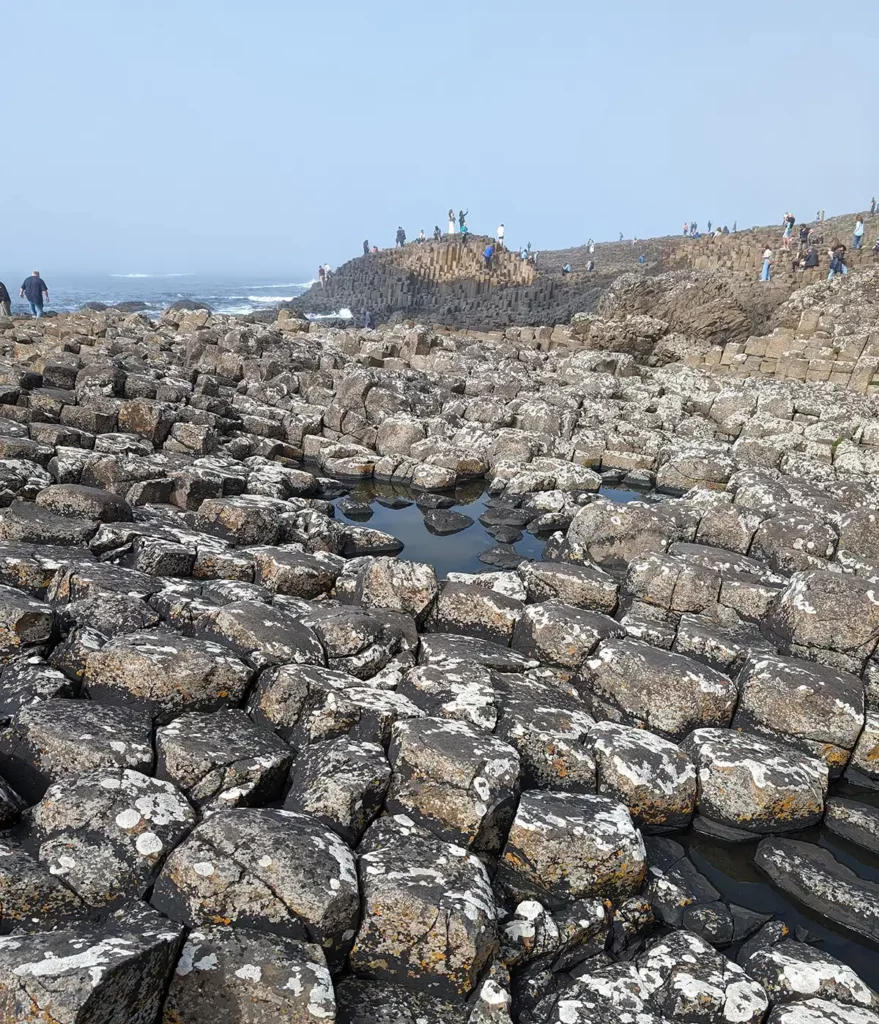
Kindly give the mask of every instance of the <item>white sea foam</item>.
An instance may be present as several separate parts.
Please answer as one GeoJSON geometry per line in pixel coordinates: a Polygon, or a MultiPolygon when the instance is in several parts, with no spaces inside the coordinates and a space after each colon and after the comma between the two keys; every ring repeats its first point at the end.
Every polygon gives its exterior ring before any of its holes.
{"type": "Polygon", "coordinates": [[[135,273],[128,273],[126,274],[111,274],[110,277],[114,278],[137,279],[147,279],[176,278],[194,276],[190,273],[153,274],[135,273]]]}
{"type": "Polygon", "coordinates": [[[288,296],[263,296],[249,295],[245,297],[251,302],[274,303],[288,301],[294,301],[297,296],[290,295],[288,296]]]}
{"type": "Polygon", "coordinates": [[[353,319],[353,314],[349,308],[343,306],[343,308],[335,312],[328,314],[307,314],[309,320],[330,319],[353,319]]]}

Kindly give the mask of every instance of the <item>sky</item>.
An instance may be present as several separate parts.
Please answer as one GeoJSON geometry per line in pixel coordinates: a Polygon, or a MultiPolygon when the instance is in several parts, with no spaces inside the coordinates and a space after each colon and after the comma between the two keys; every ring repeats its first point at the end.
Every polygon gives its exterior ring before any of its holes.
{"type": "Polygon", "coordinates": [[[810,0],[739,0],[735,3],[561,0],[541,4],[530,0],[339,0],[311,4],[279,0],[45,0],[3,5],[0,88],[5,99],[0,200],[0,259],[5,267],[56,273],[284,273],[284,280],[308,280],[319,262],[335,266],[360,253],[363,240],[387,247],[401,224],[410,238],[446,225],[448,207],[468,209],[471,230],[490,234],[503,221],[508,245],[549,249],[611,238],[677,233],[687,219],[740,226],[779,222],[788,209],[804,221],[822,206],[829,214],[864,208],[879,189],[879,134],[874,129],[876,8],[867,0],[829,6],[810,0]]]}

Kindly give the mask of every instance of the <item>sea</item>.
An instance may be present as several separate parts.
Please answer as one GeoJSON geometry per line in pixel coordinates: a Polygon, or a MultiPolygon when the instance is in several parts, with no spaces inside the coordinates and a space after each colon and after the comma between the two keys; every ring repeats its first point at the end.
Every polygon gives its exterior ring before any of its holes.
{"type": "MultiPolygon", "coordinates": [[[[180,298],[204,301],[216,312],[241,315],[271,308],[280,303],[293,301],[312,285],[314,281],[290,281],[290,274],[225,276],[221,275],[120,273],[83,275],[65,274],[54,275],[44,272],[43,276],[49,289],[50,301],[46,308],[60,312],[76,311],[88,302],[99,302],[110,306],[125,301],[139,301],[146,304],[145,314],[155,316],[180,298]]],[[[8,279],[8,273],[5,282],[12,298],[12,312],[27,312],[26,301],[18,298],[19,278],[8,279]]],[[[350,310],[338,310],[333,316],[350,319],[350,310]]]]}

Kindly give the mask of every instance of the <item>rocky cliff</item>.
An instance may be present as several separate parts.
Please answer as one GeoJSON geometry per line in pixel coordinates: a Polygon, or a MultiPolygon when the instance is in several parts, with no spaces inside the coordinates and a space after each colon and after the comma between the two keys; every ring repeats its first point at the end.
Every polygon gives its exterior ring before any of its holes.
{"type": "MultiPolygon", "coordinates": [[[[837,236],[849,243],[854,214],[823,222],[822,266],[808,272],[793,272],[792,257],[782,251],[779,226],[749,229],[733,235],[692,239],[679,236],[596,244],[594,255],[584,246],[541,253],[536,268],[512,252],[496,252],[488,272],[481,255],[490,238],[471,235],[465,244],[459,236],[391,249],[350,260],[333,273],[326,287],[316,284],[295,303],[308,314],[329,314],[347,307],[357,316],[367,308],[379,324],[398,316],[457,328],[486,329],[567,323],[575,313],[603,313],[607,302],[614,302],[614,315],[649,313],[667,319],[655,309],[657,294],[669,291],[669,280],[658,286],[651,279],[676,270],[675,293],[667,300],[683,309],[682,317],[701,341],[713,344],[742,339],[769,326],[774,312],[795,291],[827,274],[823,249],[837,236]],[[776,256],[772,282],[759,281],[762,251],[769,244],[776,256]],[[590,256],[595,260],[594,272],[584,269],[590,256]],[[565,263],[574,267],[571,274],[561,274],[565,263]]],[[[856,269],[873,260],[868,250],[850,254],[849,264],[856,269]]],[[[868,238],[873,238],[878,221],[868,220],[868,238]]],[[[671,316],[671,331],[680,333],[679,317],[671,316]]]]}

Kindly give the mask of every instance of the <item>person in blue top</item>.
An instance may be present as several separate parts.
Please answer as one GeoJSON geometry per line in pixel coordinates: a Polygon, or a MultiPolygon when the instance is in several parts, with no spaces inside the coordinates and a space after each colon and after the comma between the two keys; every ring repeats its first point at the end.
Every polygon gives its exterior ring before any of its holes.
{"type": "Polygon", "coordinates": [[[485,249],[483,254],[485,262],[485,267],[488,272],[491,268],[491,262],[494,250],[493,244],[489,244],[485,249]]]}
{"type": "Polygon", "coordinates": [[[646,262],[644,253],[639,256],[639,262],[640,264],[644,264],[646,262]]]}
{"type": "Polygon", "coordinates": [[[30,306],[32,315],[37,318],[42,317],[44,302],[49,302],[49,297],[47,285],[41,278],[39,271],[34,270],[31,276],[22,283],[20,290],[20,297],[26,298],[30,306]]]}

